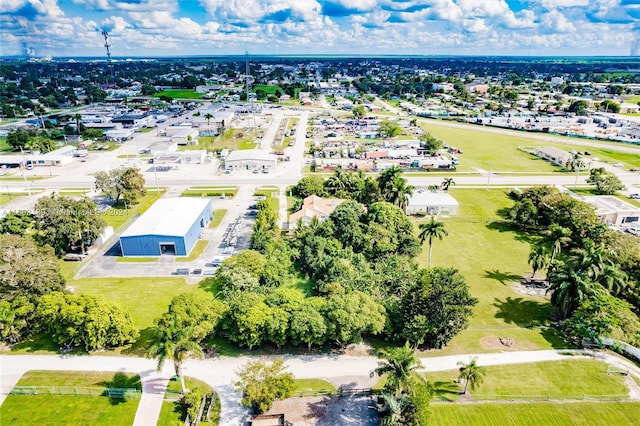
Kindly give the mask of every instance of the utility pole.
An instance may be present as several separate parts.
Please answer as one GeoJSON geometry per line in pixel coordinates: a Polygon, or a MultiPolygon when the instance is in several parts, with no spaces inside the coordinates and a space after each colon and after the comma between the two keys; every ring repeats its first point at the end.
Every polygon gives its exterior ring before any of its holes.
{"type": "Polygon", "coordinates": [[[487,178],[487,186],[486,188],[487,192],[489,190],[490,182],[492,171],[492,162],[490,159],[489,164],[489,170],[487,178]]]}

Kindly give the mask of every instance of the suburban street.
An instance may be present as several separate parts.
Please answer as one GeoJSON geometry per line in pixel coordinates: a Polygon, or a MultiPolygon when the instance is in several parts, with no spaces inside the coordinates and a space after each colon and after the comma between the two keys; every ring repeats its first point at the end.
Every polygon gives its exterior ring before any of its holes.
{"type": "MultiPolygon", "coordinates": [[[[139,374],[142,378],[143,392],[134,423],[135,426],[156,425],[166,385],[174,373],[170,362],[165,363],[161,371],[157,372],[155,360],[132,357],[78,356],[56,355],[0,355],[1,404],[10,390],[25,372],[31,370],[82,371],[102,371],[125,372],[139,374]]],[[[640,368],[620,357],[587,350],[541,350],[457,355],[438,357],[421,358],[423,372],[457,370],[459,361],[467,362],[475,357],[480,366],[516,364],[567,359],[596,359],[623,369],[640,378],[640,368]]],[[[377,365],[378,359],[370,356],[327,355],[313,356],[284,356],[288,370],[297,378],[319,378],[327,380],[336,386],[370,387],[378,380],[368,375],[377,365]]],[[[184,367],[185,375],[200,379],[214,388],[221,399],[221,425],[230,426],[240,425],[249,412],[239,405],[241,396],[234,388],[238,369],[253,357],[244,356],[240,357],[223,357],[201,360],[188,360],[184,367]]],[[[640,386],[630,384],[630,399],[640,400],[640,386]]]]}

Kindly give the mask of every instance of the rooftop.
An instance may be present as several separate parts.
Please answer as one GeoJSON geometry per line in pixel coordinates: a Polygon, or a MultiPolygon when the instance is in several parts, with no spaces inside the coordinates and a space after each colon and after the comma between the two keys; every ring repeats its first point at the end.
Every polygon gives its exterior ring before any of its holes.
{"type": "Polygon", "coordinates": [[[226,161],[276,161],[276,156],[264,150],[251,149],[253,150],[238,150],[230,152],[228,156],[224,159],[226,161]]]}
{"type": "Polygon", "coordinates": [[[155,235],[184,236],[206,207],[210,205],[210,201],[206,199],[181,197],[177,198],[164,198],[157,201],[120,235],[126,237],[142,235],[155,235]]]}
{"type": "Polygon", "coordinates": [[[459,204],[455,198],[449,194],[444,192],[435,192],[424,190],[416,190],[410,198],[409,205],[417,205],[458,206],[459,204]]]}

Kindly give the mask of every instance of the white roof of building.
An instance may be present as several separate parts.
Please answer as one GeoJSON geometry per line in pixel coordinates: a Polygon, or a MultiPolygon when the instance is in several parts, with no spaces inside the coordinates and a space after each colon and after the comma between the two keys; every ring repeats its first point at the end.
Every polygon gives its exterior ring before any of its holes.
{"type": "Polygon", "coordinates": [[[411,206],[417,205],[422,206],[458,206],[459,204],[456,199],[447,193],[441,192],[435,192],[423,190],[416,190],[410,198],[408,205],[411,206]]]}
{"type": "Polygon", "coordinates": [[[164,198],[157,201],[130,226],[121,234],[121,237],[127,237],[143,235],[153,235],[184,236],[191,227],[195,221],[197,221],[201,213],[210,203],[208,199],[181,197],[179,198],[164,198]]]}
{"type": "Polygon", "coordinates": [[[583,200],[591,205],[596,209],[596,213],[600,215],[622,213],[640,212],[640,208],[617,198],[613,196],[606,196],[586,196],[581,198],[583,200]]]}
{"type": "Polygon", "coordinates": [[[238,150],[230,152],[228,156],[225,158],[225,162],[240,161],[276,161],[276,156],[264,150],[251,149],[253,150],[238,150]]]}

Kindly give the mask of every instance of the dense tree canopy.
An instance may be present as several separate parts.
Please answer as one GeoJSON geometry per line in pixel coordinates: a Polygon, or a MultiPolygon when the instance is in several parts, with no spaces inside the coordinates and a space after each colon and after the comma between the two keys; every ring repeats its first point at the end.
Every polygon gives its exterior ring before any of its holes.
{"type": "Polygon", "coordinates": [[[86,196],[78,200],[68,197],[59,197],[54,194],[49,197],[43,197],[38,200],[34,208],[34,227],[36,231],[34,237],[39,243],[48,245],[54,248],[56,254],[61,255],[66,252],[77,249],[84,253],[86,245],[91,244],[99,237],[106,225],[103,219],[98,216],[95,204],[86,196]]]}
{"type": "Polygon", "coordinates": [[[145,195],[146,191],[144,187],[145,181],[139,169],[130,167],[128,168],[119,168],[113,169],[108,172],[102,171],[98,171],[95,175],[95,185],[97,190],[101,191],[117,204],[121,200],[128,204],[135,204],[145,195]]]}
{"type": "Polygon", "coordinates": [[[26,297],[34,303],[38,297],[51,292],[64,290],[64,280],[60,273],[57,257],[49,246],[37,247],[31,238],[7,234],[0,234],[0,300],[11,301],[20,296],[26,297]]]}
{"type": "Polygon", "coordinates": [[[294,377],[292,373],[286,372],[286,368],[282,359],[275,359],[271,362],[260,360],[250,361],[237,372],[240,379],[236,384],[236,390],[243,393],[242,404],[252,409],[258,414],[269,410],[276,399],[286,399],[292,395],[295,387],[294,377]]]}

